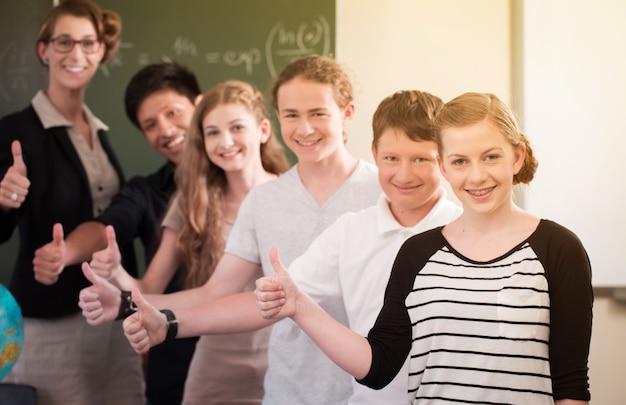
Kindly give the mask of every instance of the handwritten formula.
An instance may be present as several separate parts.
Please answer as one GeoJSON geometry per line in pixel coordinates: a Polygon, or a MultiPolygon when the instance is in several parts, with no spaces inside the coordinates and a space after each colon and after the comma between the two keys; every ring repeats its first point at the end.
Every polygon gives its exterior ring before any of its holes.
{"type": "MultiPolygon", "coordinates": [[[[319,16],[309,21],[300,22],[293,27],[293,22],[289,22],[290,26],[282,21],[276,22],[265,36],[264,45],[221,50],[207,44],[208,41],[201,41],[182,35],[177,35],[163,45],[164,52],[149,52],[141,50],[135,42],[123,42],[117,55],[107,66],[101,66],[100,70],[105,77],[110,77],[115,70],[129,64],[144,66],[154,62],[187,59],[193,59],[206,65],[219,65],[226,68],[236,70],[238,76],[251,76],[260,68],[266,69],[271,77],[275,77],[280,68],[296,58],[309,54],[315,53],[327,55],[331,50],[331,31],[327,19],[323,16],[319,16]]],[[[210,41],[213,45],[216,41],[210,41]]]]}

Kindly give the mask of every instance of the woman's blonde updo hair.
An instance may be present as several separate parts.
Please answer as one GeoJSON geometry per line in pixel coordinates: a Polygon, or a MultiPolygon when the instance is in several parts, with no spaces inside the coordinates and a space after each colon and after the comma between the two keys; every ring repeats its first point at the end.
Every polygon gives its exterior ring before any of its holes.
{"type": "Polygon", "coordinates": [[[117,53],[121,40],[121,32],[122,24],[121,17],[116,12],[108,10],[101,10],[96,4],[89,0],[64,0],[50,10],[41,27],[38,37],[37,42],[49,43],[52,38],[57,20],[62,16],[68,15],[87,18],[91,21],[95,29],[98,40],[102,41],[106,48],[104,55],[100,63],[105,64],[112,60],[117,53]]]}
{"type": "Polygon", "coordinates": [[[489,93],[465,93],[446,103],[435,118],[435,125],[439,155],[443,156],[441,133],[446,128],[455,128],[468,126],[486,120],[496,128],[515,149],[523,142],[526,148],[525,160],[520,170],[513,178],[513,184],[528,184],[533,178],[539,164],[535,157],[529,141],[521,131],[514,114],[497,96],[489,93]]]}

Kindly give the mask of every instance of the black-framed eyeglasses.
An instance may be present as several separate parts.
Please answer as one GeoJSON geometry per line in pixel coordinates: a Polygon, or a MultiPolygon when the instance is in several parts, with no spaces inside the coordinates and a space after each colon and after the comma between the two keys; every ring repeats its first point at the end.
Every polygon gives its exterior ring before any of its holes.
{"type": "Polygon", "coordinates": [[[84,54],[89,54],[97,52],[100,48],[101,42],[95,39],[87,39],[75,40],[68,37],[60,36],[62,37],[51,38],[49,41],[53,46],[56,51],[62,53],[69,53],[74,48],[75,44],[79,44],[84,54]]]}

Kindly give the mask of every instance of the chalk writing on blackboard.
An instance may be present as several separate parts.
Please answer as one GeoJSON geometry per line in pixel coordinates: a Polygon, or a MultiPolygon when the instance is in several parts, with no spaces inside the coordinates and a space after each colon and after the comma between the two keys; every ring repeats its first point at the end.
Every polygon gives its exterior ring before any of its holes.
{"type": "Polygon", "coordinates": [[[188,55],[193,56],[197,56],[198,53],[196,44],[189,39],[182,36],[178,36],[174,41],[172,48],[176,56],[188,55]]]}
{"type": "Polygon", "coordinates": [[[253,48],[243,51],[229,51],[225,52],[223,56],[223,60],[226,65],[233,66],[238,66],[242,64],[246,67],[246,73],[249,77],[252,73],[252,66],[255,64],[260,64],[262,59],[261,52],[258,48],[253,48]]]}
{"type": "Polygon", "coordinates": [[[134,59],[131,54],[135,49],[135,43],[123,42],[117,55],[108,65],[101,65],[100,70],[105,77],[110,77],[112,70],[127,63],[133,63],[143,66],[159,61],[175,60],[181,57],[194,58],[202,58],[203,62],[210,65],[221,64],[230,67],[243,67],[246,75],[251,76],[259,65],[263,64],[265,56],[265,64],[271,76],[276,77],[278,67],[285,65],[294,59],[311,53],[328,54],[331,46],[330,29],[328,22],[322,15],[311,21],[297,24],[295,29],[288,29],[283,22],[276,23],[270,30],[264,42],[264,51],[257,47],[251,47],[239,49],[228,49],[224,51],[215,50],[203,51],[197,42],[191,38],[181,35],[176,36],[168,47],[170,52],[156,56],[141,50],[137,51],[134,59]]]}
{"type": "Polygon", "coordinates": [[[121,42],[119,48],[120,50],[112,60],[110,60],[108,64],[104,65],[100,65],[100,70],[107,79],[111,74],[111,70],[117,67],[121,67],[123,64],[123,56],[122,49],[132,49],[133,45],[125,42],[121,42]]]}
{"type": "Polygon", "coordinates": [[[279,22],[271,29],[266,41],[265,50],[267,65],[272,77],[275,77],[277,73],[277,66],[287,64],[294,59],[308,54],[315,53],[326,55],[330,49],[330,28],[326,19],[321,16],[309,23],[301,23],[297,30],[290,30],[285,28],[283,23],[279,22]]]}

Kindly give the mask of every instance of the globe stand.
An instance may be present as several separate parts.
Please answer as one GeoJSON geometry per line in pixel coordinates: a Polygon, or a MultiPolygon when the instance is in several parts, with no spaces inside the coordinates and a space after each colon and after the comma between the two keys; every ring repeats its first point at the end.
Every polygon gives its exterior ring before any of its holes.
{"type": "Polygon", "coordinates": [[[0,404],[23,405],[36,405],[36,390],[33,386],[9,383],[0,383],[0,404]]]}

